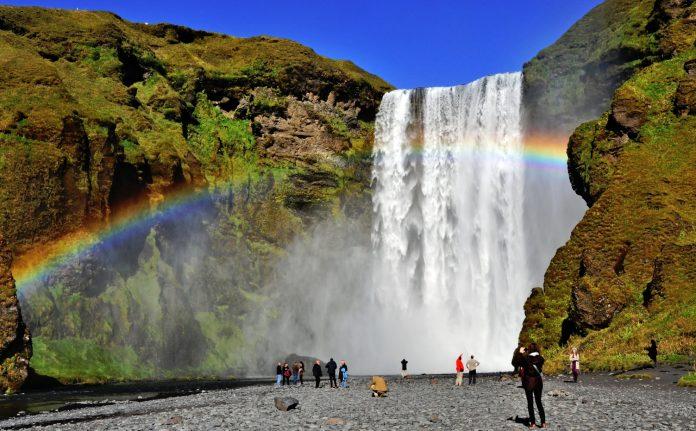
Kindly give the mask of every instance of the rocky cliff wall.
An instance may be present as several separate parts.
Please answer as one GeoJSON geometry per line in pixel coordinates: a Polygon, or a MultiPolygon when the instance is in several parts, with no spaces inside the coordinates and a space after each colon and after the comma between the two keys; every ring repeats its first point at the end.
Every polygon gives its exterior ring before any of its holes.
{"type": "Polygon", "coordinates": [[[271,309],[262,293],[275,263],[288,244],[305,234],[317,221],[350,216],[354,221],[369,219],[369,174],[373,119],[382,94],[392,86],[347,61],[329,60],[294,42],[273,37],[237,38],[165,24],[149,25],[130,23],[110,13],[33,8],[0,7],[0,229],[16,257],[14,266],[27,323],[35,337],[33,366],[40,372],[68,381],[239,374],[251,366],[242,359],[255,344],[243,332],[244,320],[251,309],[271,309]],[[41,277],[27,282],[28,274],[56,250],[69,250],[75,239],[97,240],[98,244],[41,277]],[[142,220],[121,235],[98,242],[113,224],[135,213],[142,220]],[[172,196],[196,197],[191,205],[165,212],[161,209],[172,196]]]}
{"type": "MultiPolygon", "coordinates": [[[[525,305],[526,317],[520,337],[521,342],[537,341],[544,346],[550,359],[549,370],[559,371],[565,368],[569,346],[580,347],[587,369],[621,369],[647,363],[643,349],[653,337],[660,343],[661,360],[686,361],[696,353],[696,277],[694,255],[696,224],[696,120],[693,95],[696,28],[696,7],[689,1],[659,0],[650,6],[650,13],[633,28],[650,36],[648,49],[656,55],[640,67],[614,93],[608,110],[598,119],[585,123],[575,130],[568,145],[569,171],[573,187],[591,207],[573,232],[567,244],[559,249],[546,272],[543,288],[535,289],[525,305]]],[[[630,15],[639,2],[631,2],[622,13],[630,15]]]]}

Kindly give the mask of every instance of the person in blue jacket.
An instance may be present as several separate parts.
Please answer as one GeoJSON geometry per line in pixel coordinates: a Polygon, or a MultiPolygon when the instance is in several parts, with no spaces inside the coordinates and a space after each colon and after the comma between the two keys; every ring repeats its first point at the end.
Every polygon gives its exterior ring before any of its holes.
{"type": "Polygon", "coordinates": [[[345,360],[341,360],[341,365],[339,369],[339,374],[341,382],[341,387],[343,388],[347,388],[348,370],[348,368],[345,360]]]}

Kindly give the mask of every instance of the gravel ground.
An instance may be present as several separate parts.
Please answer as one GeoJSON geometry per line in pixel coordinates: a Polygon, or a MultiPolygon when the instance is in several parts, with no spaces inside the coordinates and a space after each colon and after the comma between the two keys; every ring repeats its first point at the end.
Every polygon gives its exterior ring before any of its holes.
{"type": "MultiPolygon", "coordinates": [[[[211,429],[252,430],[346,429],[357,430],[393,429],[407,430],[428,429],[525,429],[525,425],[515,422],[514,417],[527,417],[525,397],[516,380],[501,380],[497,377],[484,377],[474,386],[454,387],[452,378],[420,376],[412,379],[388,378],[390,392],[387,398],[371,398],[367,378],[354,378],[347,389],[314,388],[312,383],[301,387],[275,388],[269,385],[205,392],[194,395],[140,402],[130,402],[15,418],[0,422],[0,429],[103,430],[207,430],[211,429]],[[300,400],[300,409],[287,412],[276,410],[273,397],[288,395],[300,400]]],[[[619,381],[609,376],[594,375],[583,379],[580,384],[567,383],[563,378],[546,377],[543,399],[550,429],[578,430],[609,429],[665,429],[696,430],[696,390],[675,387],[671,382],[655,380],[645,382],[634,380],[619,381]]]]}

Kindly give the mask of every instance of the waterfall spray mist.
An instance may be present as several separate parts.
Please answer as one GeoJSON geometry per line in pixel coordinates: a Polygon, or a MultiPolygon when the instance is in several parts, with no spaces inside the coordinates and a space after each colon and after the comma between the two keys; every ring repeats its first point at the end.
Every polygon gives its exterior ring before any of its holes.
{"type": "MultiPolygon", "coordinates": [[[[278,285],[273,288],[285,310],[271,326],[277,329],[276,352],[296,351],[326,359],[331,356],[351,359],[356,372],[388,372],[396,370],[401,357],[407,357],[414,372],[451,372],[457,354],[473,354],[480,358],[482,371],[510,369],[509,361],[523,318],[523,304],[538,273],[530,275],[525,232],[525,170],[521,115],[521,73],[489,76],[464,86],[393,91],[384,96],[376,121],[373,174],[372,225],[370,237],[365,236],[364,227],[354,223],[325,224],[317,228],[309,240],[297,243],[279,270],[278,285]]],[[[556,248],[543,242],[531,248],[556,248]]],[[[544,190],[533,190],[542,197],[544,190]]]]}

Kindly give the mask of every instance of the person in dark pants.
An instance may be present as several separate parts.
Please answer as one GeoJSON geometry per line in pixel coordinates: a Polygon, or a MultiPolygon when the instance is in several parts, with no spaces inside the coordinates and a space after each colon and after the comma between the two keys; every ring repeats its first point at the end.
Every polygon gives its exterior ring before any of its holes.
{"type": "Polygon", "coordinates": [[[283,367],[283,380],[282,385],[290,385],[290,378],[292,375],[292,371],[288,363],[285,363],[283,367]]]}
{"type": "Polygon", "coordinates": [[[468,370],[469,385],[474,384],[475,386],[476,382],[476,368],[481,364],[476,360],[474,359],[474,355],[471,355],[470,359],[467,361],[466,366],[468,370]]]}
{"type": "Polygon", "coordinates": [[[338,386],[336,378],[337,363],[335,362],[333,358],[330,358],[330,360],[326,365],[326,367],[328,375],[330,382],[330,387],[333,388],[337,388],[338,386]]]}
{"type": "Polygon", "coordinates": [[[651,338],[651,343],[649,347],[645,348],[649,357],[653,363],[653,367],[657,367],[657,354],[658,356],[657,344],[655,340],[651,338]]]}
{"type": "Polygon", "coordinates": [[[318,359],[313,366],[312,371],[312,373],[315,379],[316,384],[315,388],[319,388],[322,375],[322,371],[321,367],[320,362],[318,359]]]}
{"type": "Polygon", "coordinates": [[[299,377],[299,382],[302,387],[303,384],[303,378],[305,370],[305,365],[303,361],[300,361],[299,364],[299,373],[298,371],[299,377]]]}
{"type": "Polygon", "coordinates": [[[538,347],[535,343],[531,343],[528,349],[520,348],[521,355],[518,357],[515,366],[520,367],[522,371],[522,385],[525,391],[530,422],[529,428],[537,428],[534,407],[535,401],[539,413],[542,429],[547,427],[544,408],[541,399],[543,388],[543,378],[542,371],[544,359],[541,355],[538,347]]]}
{"type": "Polygon", "coordinates": [[[341,381],[340,386],[343,388],[347,388],[348,368],[345,360],[341,360],[341,365],[339,368],[339,380],[341,381]]]}

